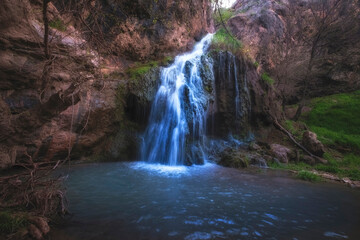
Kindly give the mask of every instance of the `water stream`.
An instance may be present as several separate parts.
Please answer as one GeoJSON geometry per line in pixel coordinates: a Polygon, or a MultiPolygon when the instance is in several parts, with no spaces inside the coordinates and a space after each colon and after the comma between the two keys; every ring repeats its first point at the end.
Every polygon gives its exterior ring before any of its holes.
{"type": "Polygon", "coordinates": [[[291,178],[284,172],[264,170],[256,173],[221,167],[213,164],[197,165],[191,167],[181,166],[168,166],[138,162],[133,163],[107,163],[78,166],[71,168],[67,182],[69,206],[72,215],[65,225],[55,230],[51,239],[93,239],[119,239],[123,240],[144,239],[184,239],[188,240],[209,239],[360,239],[360,192],[341,185],[325,183],[314,184],[291,178]]]}

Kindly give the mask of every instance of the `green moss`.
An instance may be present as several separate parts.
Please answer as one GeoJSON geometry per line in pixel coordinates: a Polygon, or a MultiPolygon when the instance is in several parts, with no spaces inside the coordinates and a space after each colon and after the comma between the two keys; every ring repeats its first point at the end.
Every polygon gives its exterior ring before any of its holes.
{"type": "Polygon", "coordinates": [[[239,53],[243,48],[243,46],[240,40],[239,40],[234,36],[232,35],[223,28],[222,28],[217,31],[212,40],[212,44],[213,48],[217,49],[226,50],[231,52],[235,54],[239,53]]]}
{"type": "Polygon", "coordinates": [[[275,82],[273,78],[271,78],[267,72],[264,72],[261,76],[261,78],[262,80],[270,85],[273,85],[275,82]]]}
{"type": "Polygon", "coordinates": [[[25,227],[28,225],[28,221],[24,215],[18,215],[14,214],[9,211],[4,211],[0,212],[0,232],[8,234],[13,233],[20,229],[21,228],[25,227]]]}
{"type": "Polygon", "coordinates": [[[308,171],[303,170],[299,172],[298,171],[297,177],[303,180],[312,182],[316,182],[320,180],[321,178],[317,175],[313,173],[308,171]]]}
{"type": "Polygon", "coordinates": [[[305,121],[311,130],[315,132],[323,143],[329,145],[340,145],[351,150],[359,152],[360,148],[360,91],[352,93],[345,93],[314,99],[311,104],[312,109],[305,119],[305,121]]]}
{"type": "Polygon", "coordinates": [[[67,30],[67,26],[65,24],[61,19],[57,18],[49,22],[49,26],[52,28],[54,28],[58,30],[63,32],[67,30]]]}
{"type": "Polygon", "coordinates": [[[256,61],[253,63],[255,68],[258,68],[259,67],[259,63],[256,61]]]}
{"type": "Polygon", "coordinates": [[[173,57],[169,56],[166,57],[158,61],[151,61],[144,63],[137,62],[134,67],[128,68],[126,72],[132,81],[133,80],[140,79],[142,78],[153,68],[170,64],[173,60],[173,57]]]}
{"type": "Polygon", "coordinates": [[[215,24],[222,24],[221,18],[225,24],[226,24],[228,20],[232,17],[233,17],[234,13],[235,13],[233,9],[221,8],[220,11],[221,16],[219,15],[219,11],[216,11],[214,14],[214,18],[215,24]]]}

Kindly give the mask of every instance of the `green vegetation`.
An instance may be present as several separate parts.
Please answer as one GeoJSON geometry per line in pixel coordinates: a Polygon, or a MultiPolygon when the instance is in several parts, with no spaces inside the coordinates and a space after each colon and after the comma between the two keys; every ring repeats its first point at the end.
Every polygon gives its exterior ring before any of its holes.
{"type": "Polygon", "coordinates": [[[360,101],[360,91],[350,93],[344,93],[313,99],[310,104],[311,110],[302,116],[300,121],[296,122],[288,120],[283,123],[284,127],[296,137],[300,142],[306,126],[318,135],[319,140],[328,147],[328,151],[323,156],[328,162],[328,164],[319,164],[311,166],[304,163],[283,165],[279,166],[275,164],[270,165],[270,167],[280,169],[286,169],[298,171],[316,169],[314,170],[330,173],[342,178],[346,177],[356,181],[360,181],[360,101]]]}
{"type": "Polygon", "coordinates": [[[312,110],[305,118],[305,122],[311,130],[318,134],[319,140],[328,145],[340,145],[356,152],[360,152],[360,91],[349,94],[345,93],[314,99],[311,104],[312,110]]]}
{"type": "Polygon", "coordinates": [[[16,232],[18,230],[23,227],[26,227],[28,224],[28,222],[24,215],[15,215],[8,211],[4,211],[0,213],[0,232],[5,233],[7,234],[16,232]]]}
{"type": "Polygon", "coordinates": [[[234,36],[232,35],[227,31],[223,28],[222,28],[217,31],[212,40],[212,45],[215,49],[220,50],[226,50],[231,52],[235,54],[242,50],[243,46],[240,40],[239,40],[234,36]]]}
{"type": "Polygon", "coordinates": [[[67,30],[67,26],[65,24],[61,19],[57,18],[49,22],[49,26],[52,28],[54,28],[58,30],[63,32],[67,30]]]}
{"type": "Polygon", "coordinates": [[[317,175],[311,172],[303,170],[302,169],[299,173],[298,171],[297,177],[303,180],[312,182],[316,182],[320,180],[320,177],[317,175]]]}
{"type": "Polygon", "coordinates": [[[305,163],[301,162],[297,164],[293,163],[284,164],[280,164],[275,162],[273,163],[268,164],[269,167],[275,169],[287,170],[298,171],[307,170],[311,170],[312,168],[311,166],[305,163]]]}
{"type": "Polygon", "coordinates": [[[215,24],[222,24],[221,18],[225,24],[226,24],[229,19],[234,15],[234,10],[229,8],[230,9],[224,8],[220,8],[218,12],[217,10],[214,14],[214,18],[215,24]],[[220,14],[219,13],[220,10],[220,14]],[[219,15],[221,14],[221,16],[219,15]]]}
{"type": "Polygon", "coordinates": [[[267,72],[264,72],[261,76],[261,78],[262,80],[270,85],[273,85],[275,81],[273,80],[275,79],[271,78],[267,72]]]}
{"type": "Polygon", "coordinates": [[[341,160],[338,160],[334,158],[331,154],[325,152],[324,157],[327,161],[328,159],[328,163],[327,165],[319,164],[315,166],[315,170],[321,171],[328,172],[336,175],[341,178],[346,177],[350,178],[352,180],[360,181],[360,157],[356,155],[351,153],[349,154],[345,154],[341,160]]]}
{"type": "Polygon", "coordinates": [[[259,67],[259,63],[256,61],[253,63],[255,68],[258,68],[259,67]]]}
{"type": "Polygon", "coordinates": [[[172,57],[168,56],[159,61],[151,61],[144,63],[138,63],[140,62],[135,63],[135,66],[128,69],[127,70],[126,72],[129,76],[131,80],[133,80],[141,78],[146,74],[153,68],[163,65],[168,65],[173,59],[172,57]]]}

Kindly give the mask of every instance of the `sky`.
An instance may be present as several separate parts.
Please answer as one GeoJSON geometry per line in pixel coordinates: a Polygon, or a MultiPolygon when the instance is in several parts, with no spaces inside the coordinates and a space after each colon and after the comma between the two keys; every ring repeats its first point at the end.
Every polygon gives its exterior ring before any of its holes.
{"type": "Polygon", "coordinates": [[[237,0],[220,0],[222,3],[222,7],[226,8],[230,8],[236,1],[237,0]]]}

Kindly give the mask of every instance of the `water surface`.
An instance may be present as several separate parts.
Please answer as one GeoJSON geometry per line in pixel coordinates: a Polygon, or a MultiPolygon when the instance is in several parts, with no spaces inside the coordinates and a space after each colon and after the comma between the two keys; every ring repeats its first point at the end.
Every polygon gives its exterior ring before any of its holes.
{"type": "Polygon", "coordinates": [[[261,173],[252,173],[210,164],[190,167],[181,166],[173,167],[138,162],[134,163],[107,163],[76,166],[64,172],[70,175],[66,183],[70,210],[72,215],[65,225],[58,227],[51,239],[182,239],[190,240],[199,239],[360,239],[360,193],[341,185],[325,183],[314,184],[291,178],[284,172],[265,170],[261,173]]]}

